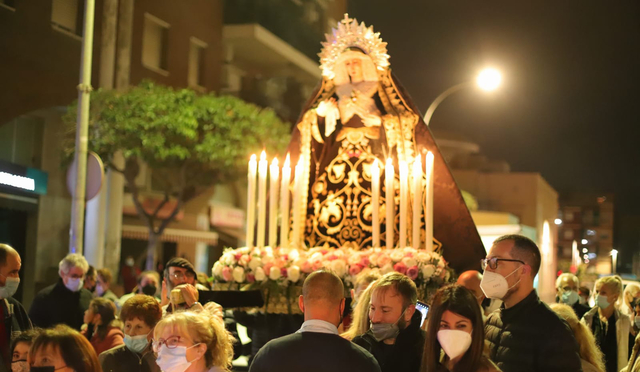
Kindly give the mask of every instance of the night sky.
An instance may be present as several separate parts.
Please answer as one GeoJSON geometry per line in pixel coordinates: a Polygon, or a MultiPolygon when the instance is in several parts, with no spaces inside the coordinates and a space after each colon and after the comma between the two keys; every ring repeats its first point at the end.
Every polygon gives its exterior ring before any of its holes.
{"type": "MultiPolygon", "coordinates": [[[[458,92],[446,99],[435,112],[431,122],[432,128],[458,132],[479,144],[482,152],[490,158],[506,160],[514,171],[539,172],[558,191],[616,192],[616,221],[640,214],[640,119],[640,1],[565,1],[523,2],[515,1],[349,0],[349,14],[374,28],[388,44],[391,67],[423,113],[435,98],[448,87],[473,78],[482,67],[491,66],[502,70],[504,83],[500,90],[489,94],[473,89],[458,92]]],[[[618,244],[635,245],[624,248],[628,253],[639,246],[617,236],[618,244]]]]}

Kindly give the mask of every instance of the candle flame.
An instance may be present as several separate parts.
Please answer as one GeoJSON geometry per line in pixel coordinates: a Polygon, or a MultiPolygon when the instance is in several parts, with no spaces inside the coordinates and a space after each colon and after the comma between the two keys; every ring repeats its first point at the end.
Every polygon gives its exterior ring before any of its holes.
{"type": "Polygon", "coordinates": [[[250,160],[251,162],[255,162],[256,160],[256,155],[254,154],[252,154],[250,160]]]}
{"type": "Polygon", "coordinates": [[[261,161],[265,161],[266,159],[266,152],[263,150],[261,154],[260,159],[261,161]]]}
{"type": "Polygon", "coordinates": [[[277,157],[275,158],[274,158],[272,162],[272,166],[277,167],[278,167],[278,161],[277,157]]]}
{"type": "Polygon", "coordinates": [[[290,155],[288,152],[285,160],[284,167],[286,168],[290,167],[290,155]]]}

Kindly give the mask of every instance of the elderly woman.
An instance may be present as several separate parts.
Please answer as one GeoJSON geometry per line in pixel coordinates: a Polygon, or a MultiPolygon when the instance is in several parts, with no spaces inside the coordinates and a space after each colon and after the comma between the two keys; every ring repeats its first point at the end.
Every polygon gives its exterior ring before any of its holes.
{"type": "Polygon", "coordinates": [[[123,344],[123,333],[121,329],[121,323],[116,318],[115,312],[116,312],[115,304],[110,300],[103,298],[95,298],[90,304],[88,309],[85,312],[85,316],[84,320],[86,328],[83,327],[82,333],[89,339],[91,344],[95,350],[97,355],[107,350],[123,344]]]}
{"type": "Polygon", "coordinates": [[[124,323],[124,344],[100,354],[99,359],[101,365],[104,372],[130,371],[131,372],[139,371],[160,372],[160,369],[156,363],[156,358],[153,352],[150,341],[152,337],[152,332],[156,324],[162,318],[162,312],[159,303],[154,297],[145,295],[136,295],[126,300],[122,307],[120,318],[124,323]]]}
{"type": "Polygon", "coordinates": [[[206,312],[197,313],[188,311],[168,315],[155,326],[153,348],[157,355],[156,362],[162,371],[167,372],[214,372],[229,371],[233,355],[232,342],[234,341],[218,317],[213,316],[206,312]]]}
{"type": "Polygon", "coordinates": [[[30,349],[28,358],[31,372],[44,372],[53,370],[57,372],[102,372],[97,356],[92,346],[86,338],[78,332],[65,325],[59,325],[51,329],[44,330],[34,339],[30,349]]]}

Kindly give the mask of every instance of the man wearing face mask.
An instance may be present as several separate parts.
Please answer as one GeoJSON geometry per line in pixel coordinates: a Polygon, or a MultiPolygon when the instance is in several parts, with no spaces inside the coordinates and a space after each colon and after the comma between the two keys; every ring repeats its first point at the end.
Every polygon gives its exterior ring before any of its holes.
{"type": "Polygon", "coordinates": [[[357,371],[380,371],[380,368],[372,355],[360,347],[339,336],[337,327],[341,323],[345,305],[344,288],[341,279],[331,272],[317,271],[309,275],[304,281],[302,294],[299,298],[299,307],[303,311],[305,320],[301,327],[296,333],[272,340],[262,347],[255,357],[249,372],[276,371],[338,372],[357,371]]]}
{"type": "Polygon", "coordinates": [[[539,298],[533,286],[533,282],[541,264],[540,251],[534,242],[524,236],[516,235],[506,235],[495,240],[486,258],[482,262],[482,266],[485,271],[481,284],[481,288],[487,297],[501,299],[503,303],[501,309],[490,314],[485,325],[485,337],[489,345],[490,357],[503,372],[577,372],[582,370],[577,343],[568,325],[545,304],[539,298]]]}
{"type": "Polygon", "coordinates": [[[83,280],[89,266],[86,260],[82,255],[76,254],[69,254],[59,262],[59,274],[60,278],[57,283],[44,288],[35,297],[29,311],[29,316],[36,327],[47,328],[57,324],[65,324],[79,331],[83,325],[84,313],[88,308],[93,296],[83,285],[83,280]]]}
{"type": "Polygon", "coordinates": [[[0,244],[0,318],[5,320],[0,322],[0,372],[11,371],[11,365],[12,359],[10,353],[11,337],[19,332],[31,329],[32,325],[26,311],[20,303],[12,297],[15,293],[20,283],[19,272],[21,265],[21,259],[17,251],[8,245],[4,244],[0,244]]]}
{"type": "Polygon", "coordinates": [[[416,311],[417,295],[417,290],[414,282],[406,276],[396,272],[392,272],[385,275],[375,283],[371,297],[369,316],[371,327],[365,334],[355,337],[353,342],[361,346],[375,357],[383,372],[390,371],[419,371],[425,338],[425,332],[420,329],[421,321],[421,313],[416,311]]]}
{"type": "Polygon", "coordinates": [[[119,299],[110,289],[110,285],[112,281],[112,274],[110,270],[106,268],[97,270],[95,296],[104,298],[108,299],[115,303],[119,299]]]}
{"type": "Polygon", "coordinates": [[[486,319],[486,316],[501,306],[502,302],[497,299],[490,299],[485,296],[480,286],[483,276],[480,272],[473,270],[462,272],[457,280],[457,284],[461,285],[470,290],[474,295],[483,312],[483,319],[486,319]]]}
{"type": "Polygon", "coordinates": [[[119,312],[126,301],[137,294],[142,294],[154,297],[154,298],[159,299],[158,293],[160,278],[157,272],[153,271],[143,271],[137,278],[137,284],[135,288],[134,287],[134,292],[123,295],[116,303],[116,306],[119,312]]]}
{"type": "Polygon", "coordinates": [[[589,307],[580,303],[580,297],[578,292],[579,284],[579,280],[575,275],[568,273],[563,273],[556,279],[556,289],[557,291],[556,302],[565,304],[572,307],[578,318],[581,319],[586,312],[589,311],[589,307]]]}

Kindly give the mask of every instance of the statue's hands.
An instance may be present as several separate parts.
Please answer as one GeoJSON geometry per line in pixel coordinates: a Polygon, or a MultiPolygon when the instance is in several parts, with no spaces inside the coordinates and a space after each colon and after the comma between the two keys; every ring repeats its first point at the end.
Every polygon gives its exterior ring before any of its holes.
{"type": "Polygon", "coordinates": [[[380,126],[382,121],[380,117],[376,115],[369,114],[364,116],[363,121],[363,122],[367,128],[368,127],[380,126]]]}

